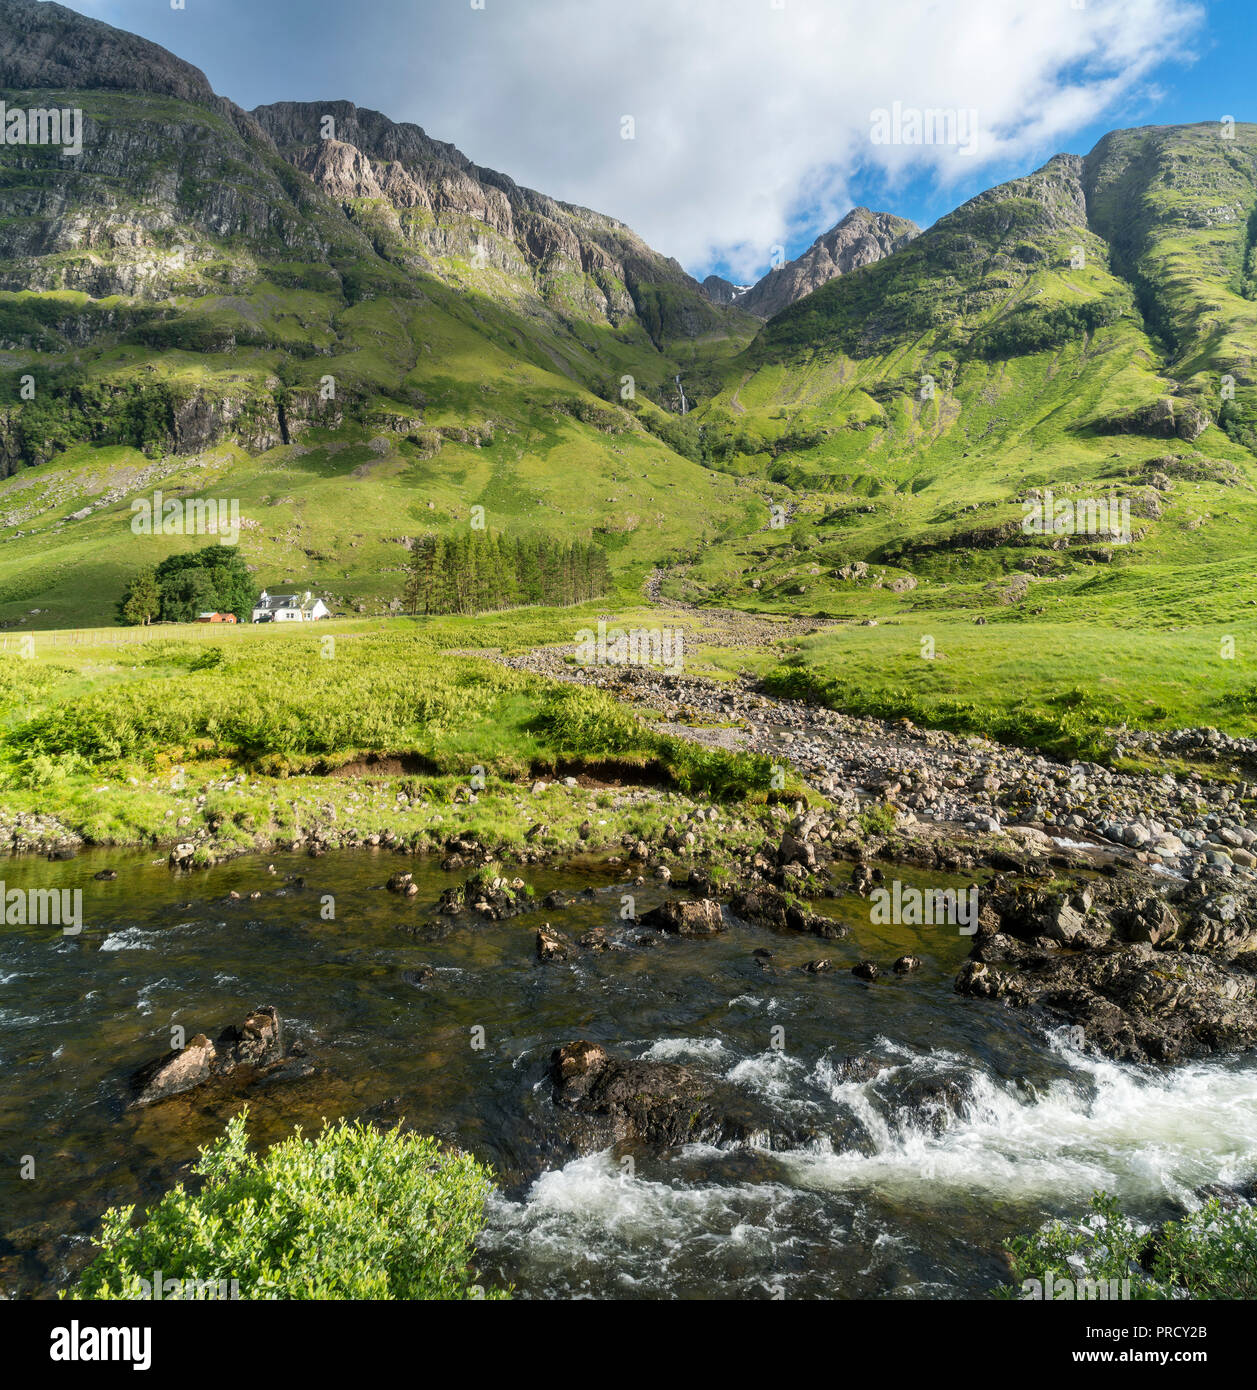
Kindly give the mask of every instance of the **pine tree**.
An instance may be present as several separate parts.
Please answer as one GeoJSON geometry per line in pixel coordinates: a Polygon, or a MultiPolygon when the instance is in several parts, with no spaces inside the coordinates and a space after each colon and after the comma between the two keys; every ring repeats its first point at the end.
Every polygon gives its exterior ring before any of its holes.
{"type": "Polygon", "coordinates": [[[610,574],[604,550],[594,542],[565,542],[545,537],[506,539],[495,533],[464,532],[445,536],[424,535],[414,542],[404,565],[403,600],[411,613],[475,613],[532,605],[572,605],[605,593],[610,574]]]}

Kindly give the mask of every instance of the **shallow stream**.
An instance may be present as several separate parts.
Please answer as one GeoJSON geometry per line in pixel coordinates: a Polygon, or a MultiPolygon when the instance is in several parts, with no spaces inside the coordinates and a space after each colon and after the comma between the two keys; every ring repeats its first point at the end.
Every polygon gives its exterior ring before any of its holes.
{"type": "MultiPolygon", "coordinates": [[[[639,914],[666,896],[658,882],[634,889],[620,868],[592,862],[527,873],[538,899],[554,888],[590,897],[499,923],[437,915],[439,892],[456,880],[432,862],[381,853],[247,858],[179,877],[154,856],[89,853],[69,862],[6,861],[5,886],[81,888],[85,928],[75,937],[51,927],[0,926],[0,1284],[6,1292],[49,1296],[84,1258],[87,1234],[106,1205],[154,1200],[242,1102],[238,1095],[181,1097],[145,1110],[128,1110],[130,1073],[169,1047],[172,1024],[213,1035],[260,1003],[277,1006],[287,1037],[307,1048],[314,1075],[250,1088],[251,1132],[262,1142],[339,1115],[400,1119],[472,1150],[500,1175],[480,1253],[482,1275],[532,1297],[982,1297],[1005,1278],[1000,1243],[1054,1215],[1080,1213],[1093,1189],[1106,1188],[1148,1221],[1175,1214],[1206,1184],[1249,1180],[1257,1168],[1257,1059],[1226,1060],[1158,1070],[1087,1058],[1024,1013],[956,996],[951,985],[970,943],[953,928],[871,926],[868,904],[851,895],[818,905],[854,928],[843,942],[773,933],[738,922],[712,940],[660,936],[650,949],[630,943],[643,932],[620,919],[622,893],[634,892],[639,914]],[[556,1144],[545,1070],[552,1048],[580,1037],[624,1054],[686,1062],[824,1123],[835,1141],[807,1151],[685,1149],[574,1154],[556,1144]],[[576,953],[568,964],[538,963],[533,932],[544,919],[573,937],[601,925],[626,949],[576,953]],[[864,956],[888,965],[906,951],[922,958],[919,972],[863,983],[848,968],[864,956]],[[420,895],[407,901],[382,886],[398,867],[413,869],[420,895]],[[878,1060],[871,1078],[843,1080],[842,1062],[854,1056],[878,1060]],[[835,972],[809,975],[799,966],[828,956],[835,972]],[[34,1178],[18,1177],[24,1155],[34,1159],[34,1178]],[[775,952],[766,969],[752,954],[758,947],[775,952]],[[94,880],[102,866],[118,870],[115,882],[94,880]]],[[[923,876],[887,865],[887,876],[924,886],[923,876]]]]}

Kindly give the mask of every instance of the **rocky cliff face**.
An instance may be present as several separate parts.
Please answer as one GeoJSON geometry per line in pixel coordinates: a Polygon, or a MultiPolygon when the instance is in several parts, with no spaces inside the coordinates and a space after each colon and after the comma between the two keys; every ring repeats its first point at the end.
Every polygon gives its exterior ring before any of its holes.
{"type": "Polygon", "coordinates": [[[724,278],[714,274],[708,276],[701,284],[702,291],[714,304],[729,305],[743,298],[747,292],[748,286],[739,286],[724,278]]]}
{"type": "Polygon", "coordinates": [[[51,350],[129,328],[136,317],[135,304],[242,291],[259,278],[260,262],[286,259],[320,262],[370,254],[370,245],[309,181],[294,177],[259,124],[244,111],[214,94],[203,74],[156,45],[56,5],[24,0],[0,0],[0,92],[14,105],[14,95],[31,97],[34,104],[79,106],[84,112],[82,153],[66,159],[56,147],[9,144],[0,149],[0,291],[81,291],[95,300],[117,295],[134,302],[111,311],[65,309],[58,320],[33,329],[12,313],[0,321],[0,343],[51,350]]]}
{"type": "Polygon", "coordinates": [[[858,206],[818,239],[803,255],[768,273],[745,293],[737,297],[737,308],[767,320],[833,279],[888,256],[916,237],[921,230],[912,221],[858,206]]]}
{"type": "Polygon", "coordinates": [[[0,87],[15,89],[124,90],[164,95],[208,105],[220,104],[202,72],[153,43],[53,3],[38,3],[34,0],[0,0],[0,87]]]}
{"type": "Polygon", "coordinates": [[[462,284],[468,269],[497,271],[508,292],[538,299],[545,307],[617,325],[636,315],[656,341],[711,331],[721,325],[720,315],[678,263],[655,252],[621,222],[520,186],[506,175],[476,165],[452,145],[432,139],[417,125],[393,122],[380,113],[337,101],[324,103],[281,103],[257,108],[253,114],[284,156],[344,209],[345,214],[371,237],[380,255],[462,284]]]}
{"type": "Polygon", "coordinates": [[[290,258],[342,268],[380,257],[404,275],[428,274],[465,288],[474,269],[478,292],[533,312],[619,326],[638,323],[655,342],[719,330],[725,318],[676,262],[657,254],[621,222],[518,186],[507,176],[477,166],[451,145],[347,102],[282,103],[247,113],[214,93],[202,72],[154,44],[59,6],[27,0],[0,0],[0,92],[52,94],[85,110],[83,153],[70,162],[48,147],[5,146],[0,159],[0,290],[80,290],[95,298],[118,295],[149,300],[246,289],[260,261],[290,258]],[[223,246],[227,240],[249,243],[247,255],[223,246]]]}

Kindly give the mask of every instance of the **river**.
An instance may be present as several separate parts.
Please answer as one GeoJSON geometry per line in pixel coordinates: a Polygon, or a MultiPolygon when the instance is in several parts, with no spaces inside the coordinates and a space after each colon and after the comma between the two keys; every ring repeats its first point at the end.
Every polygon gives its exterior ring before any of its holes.
{"type": "MultiPolygon", "coordinates": [[[[868,904],[850,895],[817,906],[851,924],[852,937],[835,943],[738,924],[712,940],[661,937],[651,950],[630,943],[642,931],[620,920],[621,893],[634,891],[639,913],[665,897],[663,885],[627,886],[624,869],[593,860],[526,872],[539,897],[556,888],[584,896],[567,908],[496,923],[438,917],[436,899],[455,879],[431,862],[381,853],[241,858],[193,875],[176,876],[155,855],[86,853],[71,861],[7,860],[5,886],[81,888],[85,925],[78,937],[47,927],[0,926],[1,1285],[11,1294],[50,1296],[82,1262],[97,1215],[109,1204],[152,1201],[219,1130],[242,1096],[182,1097],[145,1110],[127,1110],[129,1074],[169,1047],[172,1024],[213,1035],[257,1004],[273,1004],[316,1068],[311,1077],[249,1088],[252,1134],[263,1142],[341,1115],[400,1120],[470,1149],[499,1173],[479,1256],[482,1276],[535,1298],[985,1297],[1005,1276],[1000,1243],[1054,1215],[1079,1214],[1092,1190],[1103,1187],[1148,1221],[1180,1213],[1204,1184],[1249,1180],[1257,1168],[1257,1059],[1230,1059],[1157,1070],[1085,1057],[1026,1014],[956,996],[951,984],[970,943],[953,929],[871,925],[868,904]],[[786,1110],[820,1120],[833,1138],[808,1150],[565,1151],[553,1137],[546,1065],[553,1047],[583,1037],[626,1055],[681,1061],[722,1076],[786,1110]],[[545,919],[572,935],[602,925],[627,948],[539,964],[533,930],[545,919]],[[865,983],[848,972],[861,956],[888,963],[906,951],[921,957],[919,972],[865,983]],[[382,887],[397,867],[413,868],[420,895],[408,901],[382,887]],[[826,955],[835,972],[809,975],[798,967],[826,955]],[[854,1078],[845,1059],[874,1059],[854,1078]],[[34,1159],[34,1177],[18,1176],[24,1155],[34,1159]],[[760,947],[775,953],[766,969],[752,954],[760,947]]],[[[914,871],[887,867],[887,875],[924,887],[914,871]]]]}

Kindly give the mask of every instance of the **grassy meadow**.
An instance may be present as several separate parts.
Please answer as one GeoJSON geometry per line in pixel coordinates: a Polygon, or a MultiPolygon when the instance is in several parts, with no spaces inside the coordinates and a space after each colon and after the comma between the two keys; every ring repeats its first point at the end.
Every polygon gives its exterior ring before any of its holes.
{"type": "Polygon", "coordinates": [[[466,651],[471,632],[497,648],[572,637],[571,613],[540,610],[495,619],[351,620],[299,631],[184,627],[48,634],[30,658],[0,653],[0,770],[6,814],[48,814],[95,843],[153,843],[176,839],[182,825],[209,826],[219,844],[242,848],[290,835],[330,806],[341,830],[359,816],[364,833],[395,826],[400,838],[445,839],[450,806],[459,802],[458,824],[517,844],[540,814],[571,838],[584,813],[563,787],[534,798],[532,782],[578,775],[589,785],[657,785],[685,795],[758,804],[801,793],[798,782],[774,789],[766,758],[707,749],[659,732],[609,695],[511,670],[466,651]],[[426,809],[417,820],[412,800],[426,809]]]}

